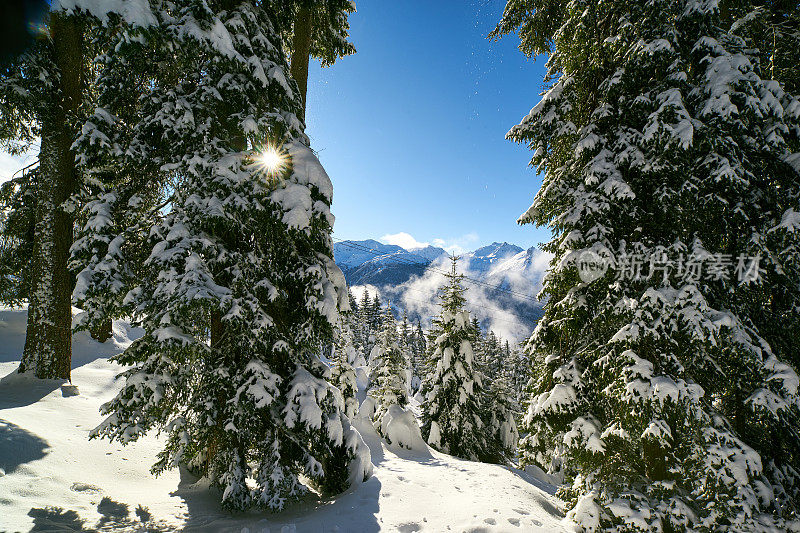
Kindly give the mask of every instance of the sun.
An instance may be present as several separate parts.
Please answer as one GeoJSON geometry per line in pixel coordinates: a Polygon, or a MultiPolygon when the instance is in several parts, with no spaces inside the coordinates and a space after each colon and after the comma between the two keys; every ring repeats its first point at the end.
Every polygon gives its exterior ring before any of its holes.
{"type": "Polygon", "coordinates": [[[269,175],[275,175],[280,173],[286,168],[287,158],[285,154],[279,148],[269,145],[258,150],[254,157],[254,161],[259,170],[269,175]]]}

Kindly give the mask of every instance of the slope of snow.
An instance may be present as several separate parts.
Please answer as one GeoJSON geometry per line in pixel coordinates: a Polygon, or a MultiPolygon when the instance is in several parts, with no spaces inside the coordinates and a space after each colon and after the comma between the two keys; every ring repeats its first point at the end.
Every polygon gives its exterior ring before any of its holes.
{"type": "Polygon", "coordinates": [[[115,322],[113,341],[100,345],[81,333],[76,335],[72,380],[79,390],[75,396],[57,380],[38,380],[15,373],[24,340],[25,311],[0,310],[0,531],[72,531],[90,529],[105,531],[202,531],[259,532],[488,531],[563,531],[559,502],[552,494],[554,487],[518,470],[461,460],[430,450],[409,451],[383,442],[368,421],[362,418],[353,422],[370,446],[375,474],[367,482],[331,501],[310,496],[277,514],[255,511],[231,516],[220,509],[218,493],[186,471],[170,471],[155,479],[148,471],[163,443],[154,434],[126,447],[87,438],[89,431],[101,421],[99,406],[116,394],[115,376],[122,368],[105,358],[121,349],[140,332],[132,331],[122,322],[115,322]]]}

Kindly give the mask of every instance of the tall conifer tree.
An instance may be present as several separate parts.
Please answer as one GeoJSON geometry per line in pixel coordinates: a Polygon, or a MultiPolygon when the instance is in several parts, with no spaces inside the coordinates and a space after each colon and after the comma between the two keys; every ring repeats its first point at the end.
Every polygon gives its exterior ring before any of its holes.
{"type": "Polygon", "coordinates": [[[93,63],[109,44],[109,36],[121,21],[131,25],[146,25],[150,23],[149,12],[146,2],[139,6],[139,16],[133,17],[124,6],[74,0],[59,0],[51,2],[42,27],[30,48],[15,56],[2,55],[0,69],[0,146],[12,153],[23,153],[39,137],[38,166],[3,185],[3,203],[9,214],[2,229],[4,242],[3,267],[6,282],[14,282],[0,296],[7,303],[28,299],[28,320],[25,345],[19,371],[30,372],[40,378],[69,378],[71,366],[72,291],[73,279],[68,266],[76,216],[81,210],[75,196],[85,184],[85,175],[77,168],[76,160],[81,154],[74,144],[97,95],[93,63]]]}
{"type": "Polygon", "coordinates": [[[483,376],[477,368],[472,346],[475,336],[468,312],[464,310],[465,300],[462,282],[463,276],[457,273],[455,256],[451,270],[447,275],[447,281],[441,292],[441,314],[435,319],[431,335],[430,352],[426,365],[428,372],[421,388],[425,399],[423,404],[422,433],[427,442],[437,450],[467,459],[478,460],[484,457],[489,447],[481,395],[483,391],[483,376]]]}
{"type": "MultiPolygon", "coordinates": [[[[495,34],[519,31],[522,50],[529,54],[548,53],[549,91],[508,137],[528,144],[534,152],[532,164],[544,172],[543,186],[520,223],[549,224],[555,234],[545,249],[555,255],[545,285],[546,311],[529,344],[537,377],[527,413],[523,460],[565,473],[570,485],[561,492],[570,504],[570,517],[591,532],[600,529],[738,531],[780,527],[798,511],[798,377],[791,365],[798,357],[769,334],[769,323],[780,319],[784,303],[772,305],[769,295],[782,294],[783,302],[798,302],[797,236],[800,181],[800,103],[777,82],[764,79],[748,43],[729,31],[717,1],[593,2],[574,0],[567,3],[511,0],[495,34]],[[758,279],[738,278],[735,270],[739,258],[761,257],[758,279]],[[595,266],[612,266],[601,277],[581,275],[577,266],[588,257],[595,266]],[[707,269],[698,277],[687,266],[705,262],[707,269]],[[635,268],[646,257],[641,276],[635,268]]],[[[722,8],[748,10],[748,2],[727,2],[722,8]]]]}
{"type": "MultiPolygon", "coordinates": [[[[102,408],[108,417],[92,434],[127,443],[156,428],[167,433],[167,444],[152,471],[157,472],[186,463],[222,490],[222,505],[235,510],[256,505],[276,510],[306,491],[301,475],[324,493],[338,493],[370,473],[368,450],[347,419],[341,392],[326,381],[326,368],[317,355],[320,344],[331,344],[340,309],[347,310],[348,297],[343,276],[332,260],[331,182],[310,147],[297,114],[301,103],[281,49],[276,3],[245,0],[192,1],[161,4],[156,28],[126,43],[145,52],[155,75],[132,123],[125,123],[125,97],[100,108],[81,139],[97,150],[86,162],[116,159],[141,170],[141,183],[158,182],[166,172],[171,188],[163,209],[151,210],[146,217],[129,215],[139,202],[137,192],[127,196],[108,189],[87,207],[89,220],[74,253],[85,262],[75,294],[89,310],[118,304],[146,333],[116,359],[129,366],[120,394],[102,408]],[[127,268],[143,247],[147,252],[140,272],[127,268]]],[[[126,59],[140,56],[132,50],[109,58],[108,79],[125,68],[126,59]]]]}
{"type": "Polygon", "coordinates": [[[383,326],[371,358],[370,364],[372,368],[370,377],[372,384],[370,394],[376,399],[375,420],[379,421],[388,408],[394,404],[404,407],[408,404],[408,391],[406,385],[408,369],[408,361],[401,346],[397,328],[397,324],[389,306],[387,306],[382,320],[383,326]]]}

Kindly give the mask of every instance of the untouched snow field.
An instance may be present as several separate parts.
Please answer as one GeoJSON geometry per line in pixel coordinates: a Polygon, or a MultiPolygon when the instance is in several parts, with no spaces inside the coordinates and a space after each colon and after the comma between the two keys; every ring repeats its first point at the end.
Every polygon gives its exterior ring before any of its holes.
{"type": "Polygon", "coordinates": [[[218,493],[185,471],[171,471],[155,479],[148,471],[162,445],[155,434],[126,447],[103,440],[88,441],[88,432],[100,422],[99,406],[116,394],[115,375],[123,368],[106,360],[142,332],[133,331],[123,322],[114,322],[114,339],[99,345],[82,332],[74,337],[72,383],[79,388],[76,396],[59,381],[43,381],[15,374],[24,342],[26,312],[0,309],[0,531],[227,531],[241,533],[419,531],[472,531],[557,532],[565,529],[553,487],[515,469],[460,460],[431,450],[411,451],[385,444],[364,418],[354,422],[373,453],[374,477],[330,502],[311,495],[276,515],[261,511],[231,515],[220,510],[218,493]]]}

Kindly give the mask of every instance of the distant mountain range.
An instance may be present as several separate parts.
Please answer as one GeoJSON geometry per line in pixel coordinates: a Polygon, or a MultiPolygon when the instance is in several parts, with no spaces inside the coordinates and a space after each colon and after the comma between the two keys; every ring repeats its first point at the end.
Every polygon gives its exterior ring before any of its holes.
{"type": "MultiPolygon", "coordinates": [[[[541,280],[549,258],[534,246],[526,250],[513,244],[496,242],[460,255],[459,271],[468,277],[465,281],[470,309],[484,324],[510,340],[519,340],[529,335],[542,313],[541,304],[535,298],[541,285],[541,280]]],[[[384,299],[391,299],[396,307],[407,311],[412,319],[420,318],[425,320],[437,312],[437,289],[443,283],[442,270],[449,270],[449,255],[444,249],[432,246],[408,250],[396,245],[384,244],[372,239],[360,241],[344,241],[334,244],[334,256],[350,287],[372,286],[381,293],[384,299]]]]}

